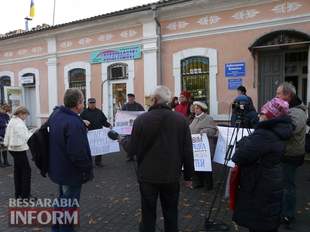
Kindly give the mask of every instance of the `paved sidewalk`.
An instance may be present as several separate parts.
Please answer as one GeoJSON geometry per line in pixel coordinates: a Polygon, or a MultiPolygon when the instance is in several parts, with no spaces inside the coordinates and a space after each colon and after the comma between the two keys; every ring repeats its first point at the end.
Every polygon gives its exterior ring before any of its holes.
{"type": "MultiPolygon", "coordinates": [[[[108,155],[103,158],[104,168],[95,168],[95,177],[94,181],[83,186],[81,198],[81,226],[77,232],[138,232],[138,224],[140,217],[140,205],[138,187],[135,176],[134,163],[127,163],[125,160],[125,155],[117,154],[108,155]]],[[[206,192],[201,189],[197,190],[191,190],[182,188],[180,199],[180,231],[204,231],[204,221],[207,209],[213,196],[213,192],[206,192]]],[[[310,163],[308,163],[301,168],[297,178],[298,180],[298,216],[296,225],[294,230],[289,230],[292,232],[310,232],[310,182],[307,182],[307,178],[310,178],[310,163]]],[[[13,197],[13,168],[0,168],[0,232],[12,232],[49,231],[49,228],[20,228],[8,227],[7,208],[9,197],[13,197]]],[[[48,197],[52,198],[56,196],[57,187],[46,178],[42,178],[38,173],[37,169],[33,166],[32,173],[32,194],[37,197],[48,197]]],[[[232,225],[230,230],[244,232],[248,230],[239,229],[230,222],[231,214],[227,208],[227,204],[223,203],[223,211],[220,216],[223,220],[232,225]]],[[[163,220],[159,208],[158,217],[158,231],[162,231],[163,220]]],[[[281,232],[287,231],[281,229],[281,232]]]]}

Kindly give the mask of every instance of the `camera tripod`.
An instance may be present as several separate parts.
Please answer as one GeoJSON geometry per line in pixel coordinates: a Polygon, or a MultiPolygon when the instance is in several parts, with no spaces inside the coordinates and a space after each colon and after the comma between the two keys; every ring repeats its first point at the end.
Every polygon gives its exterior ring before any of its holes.
{"type": "Polygon", "coordinates": [[[205,220],[205,229],[208,231],[229,231],[230,226],[222,221],[218,220],[219,214],[221,210],[223,202],[221,198],[224,194],[228,176],[230,168],[228,164],[232,157],[234,149],[238,144],[238,136],[241,132],[241,138],[245,137],[244,136],[244,130],[246,130],[249,136],[251,133],[251,129],[244,127],[246,124],[245,119],[243,115],[238,115],[227,149],[225,155],[225,159],[224,164],[220,178],[217,184],[215,189],[215,193],[213,198],[205,220]]]}

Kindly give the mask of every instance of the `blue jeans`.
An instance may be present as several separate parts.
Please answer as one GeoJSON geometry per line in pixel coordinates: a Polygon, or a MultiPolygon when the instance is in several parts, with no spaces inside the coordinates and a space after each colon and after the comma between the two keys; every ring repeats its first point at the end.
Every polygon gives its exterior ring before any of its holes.
{"type": "Polygon", "coordinates": [[[293,164],[287,163],[283,163],[283,180],[284,188],[283,197],[282,212],[282,216],[285,217],[292,218],[295,216],[296,204],[296,190],[295,179],[298,166],[293,164]]]}
{"type": "MultiPolygon", "coordinates": [[[[82,185],[73,186],[63,185],[59,185],[59,199],[77,199],[79,203],[80,200],[81,186],[82,185]]],[[[74,232],[74,225],[58,225],[58,224],[52,226],[52,232],[74,232]]]]}

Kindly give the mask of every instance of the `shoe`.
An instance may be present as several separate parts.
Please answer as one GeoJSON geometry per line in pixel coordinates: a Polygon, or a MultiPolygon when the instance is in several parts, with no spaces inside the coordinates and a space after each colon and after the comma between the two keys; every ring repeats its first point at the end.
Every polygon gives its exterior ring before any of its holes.
{"type": "Polygon", "coordinates": [[[135,161],[134,158],[127,158],[126,162],[127,160],[127,162],[131,162],[135,161]]]}
{"type": "Polygon", "coordinates": [[[1,163],[0,164],[0,168],[5,168],[7,166],[5,164],[1,163]]]}
{"type": "Polygon", "coordinates": [[[281,223],[289,227],[295,220],[295,218],[293,217],[282,217],[281,219],[281,223]]]}

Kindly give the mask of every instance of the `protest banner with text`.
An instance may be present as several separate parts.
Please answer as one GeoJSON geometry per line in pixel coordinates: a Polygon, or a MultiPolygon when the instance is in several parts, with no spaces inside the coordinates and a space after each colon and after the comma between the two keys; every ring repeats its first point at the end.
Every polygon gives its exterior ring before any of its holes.
{"type": "Polygon", "coordinates": [[[111,140],[107,135],[110,130],[111,129],[105,128],[101,128],[103,129],[93,130],[88,132],[88,139],[91,151],[91,155],[93,156],[102,155],[110,153],[119,152],[120,150],[119,143],[116,141],[111,140]]]}
{"type": "Polygon", "coordinates": [[[192,137],[193,148],[194,156],[194,161],[195,171],[206,171],[211,172],[212,170],[211,157],[209,142],[207,135],[205,134],[199,135],[201,134],[193,134],[192,137]]]}

